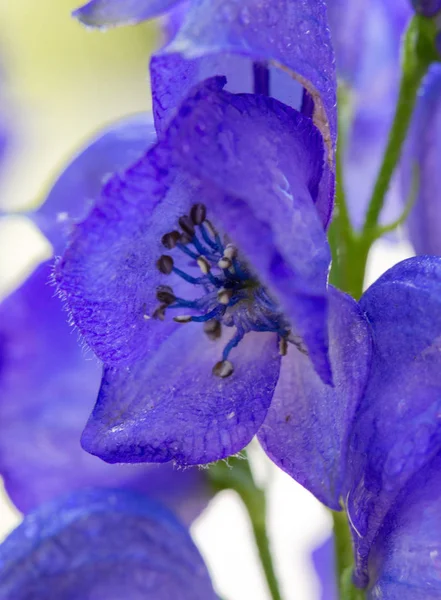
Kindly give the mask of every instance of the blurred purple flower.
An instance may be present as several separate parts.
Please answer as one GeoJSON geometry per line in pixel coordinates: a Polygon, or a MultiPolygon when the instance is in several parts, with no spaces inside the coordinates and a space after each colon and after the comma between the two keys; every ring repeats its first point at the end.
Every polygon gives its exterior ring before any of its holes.
{"type": "Polygon", "coordinates": [[[141,495],[119,491],[88,490],[79,492],[44,505],[25,517],[24,522],[0,545],[0,595],[3,600],[45,600],[50,597],[66,600],[102,600],[119,600],[124,597],[133,600],[217,600],[207,570],[199,553],[185,528],[165,509],[141,495]]]}
{"type": "MultiPolygon", "coordinates": [[[[347,0],[328,0],[329,17],[336,54],[337,73],[344,83],[348,96],[349,127],[347,137],[342,143],[343,153],[344,180],[347,200],[354,227],[358,230],[363,223],[367,207],[382,160],[397,100],[400,76],[400,42],[406,26],[412,15],[408,0],[376,0],[351,2],[347,0]]],[[[401,214],[403,207],[399,178],[395,177],[392,182],[381,218],[382,222],[390,222],[401,214]]]]}
{"type": "Polygon", "coordinates": [[[110,462],[175,461],[180,464],[206,463],[238,452],[250,441],[264,420],[279,377],[282,356],[291,342],[306,351],[321,377],[328,382],[326,283],[330,257],[324,229],[315,205],[322,193],[329,200],[329,192],[319,187],[323,172],[323,144],[320,134],[308,118],[266,96],[244,94],[234,95],[222,90],[224,79],[217,77],[196,87],[156,146],[122,176],[110,179],[90,216],[75,229],[71,242],[57,269],[57,278],[76,324],[88,344],[106,364],[98,402],[83,436],[84,447],[110,462]],[[182,321],[201,322],[183,326],[182,321]],[[178,323],[170,316],[178,314],[178,323]]]}
{"type": "Polygon", "coordinates": [[[410,239],[416,252],[421,255],[426,253],[441,255],[441,124],[441,65],[433,65],[427,77],[418,100],[409,136],[407,141],[401,166],[401,172],[404,194],[407,198],[411,193],[416,170],[418,177],[418,192],[415,204],[408,218],[407,225],[410,239]]]}
{"type": "Polygon", "coordinates": [[[312,557],[314,567],[320,583],[321,591],[320,600],[338,600],[338,593],[337,586],[334,541],[332,537],[329,537],[322,545],[314,550],[312,557]]]}
{"type": "MultiPolygon", "coordinates": [[[[95,358],[87,355],[80,347],[76,336],[67,323],[67,315],[49,282],[52,266],[50,261],[39,266],[23,285],[0,304],[0,471],[11,499],[20,510],[26,512],[66,491],[94,485],[138,489],[164,501],[188,521],[195,517],[206,503],[209,495],[203,473],[195,470],[178,471],[169,466],[143,467],[110,466],[83,451],[80,445],[81,432],[96,399],[102,370],[95,358]]],[[[106,174],[132,162],[156,138],[152,123],[147,116],[134,116],[106,129],[68,166],[49,193],[47,203],[31,216],[54,245],[57,252],[62,252],[66,236],[77,219],[85,215],[106,174]]]]}

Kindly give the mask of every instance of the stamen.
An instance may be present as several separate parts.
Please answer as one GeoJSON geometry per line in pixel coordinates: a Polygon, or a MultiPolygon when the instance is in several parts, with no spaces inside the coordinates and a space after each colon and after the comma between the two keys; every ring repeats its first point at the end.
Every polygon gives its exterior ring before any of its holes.
{"type": "Polygon", "coordinates": [[[204,257],[203,256],[199,256],[197,260],[197,263],[201,271],[204,275],[208,275],[209,271],[210,273],[211,267],[209,261],[204,257]]]}
{"type": "Polygon", "coordinates": [[[152,318],[164,321],[165,317],[165,311],[167,307],[166,305],[159,305],[161,306],[157,307],[153,313],[152,318]]]}
{"type": "Polygon", "coordinates": [[[227,269],[231,268],[232,264],[232,260],[227,257],[223,256],[218,262],[217,265],[218,263],[219,268],[223,269],[227,269]]]}
{"type": "Polygon", "coordinates": [[[281,356],[285,356],[287,355],[288,347],[288,343],[286,338],[285,337],[281,337],[280,339],[279,337],[279,353],[281,356]]]}
{"type": "Polygon", "coordinates": [[[234,368],[231,362],[227,360],[223,360],[216,363],[213,368],[212,371],[213,374],[221,378],[226,378],[232,375],[234,368]]]}
{"type": "Polygon", "coordinates": [[[233,291],[230,289],[221,288],[217,293],[217,297],[219,302],[224,305],[228,305],[233,295],[233,291]]]}
{"type": "Polygon", "coordinates": [[[190,217],[186,215],[185,215],[181,217],[180,217],[178,221],[179,224],[184,233],[185,233],[192,238],[194,236],[195,232],[194,226],[192,221],[190,217]]]}
{"type": "Polygon", "coordinates": [[[222,333],[222,327],[220,321],[213,319],[204,323],[204,331],[208,338],[213,341],[220,338],[222,333]]]}
{"type": "Polygon", "coordinates": [[[223,256],[231,260],[237,256],[237,248],[232,244],[227,244],[224,251],[223,256]]]}
{"type": "Polygon", "coordinates": [[[157,267],[160,272],[166,275],[168,275],[173,271],[174,263],[173,258],[167,255],[162,255],[158,260],[156,264],[157,267]]]}
{"type": "Polygon", "coordinates": [[[170,250],[174,248],[176,246],[180,239],[181,235],[178,231],[173,231],[168,233],[167,233],[162,237],[161,242],[163,246],[170,250]]]}
{"type": "Polygon", "coordinates": [[[192,321],[192,317],[188,315],[179,315],[175,317],[174,316],[173,320],[178,323],[187,323],[192,321]]]}
{"type": "Polygon", "coordinates": [[[200,225],[205,221],[206,217],[206,208],[204,204],[199,203],[194,205],[193,205],[190,211],[190,217],[194,225],[200,225]]]}
{"type": "Polygon", "coordinates": [[[156,297],[163,305],[168,306],[172,304],[176,301],[176,298],[171,287],[167,286],[159,286],[156,293],[156,297]]]}

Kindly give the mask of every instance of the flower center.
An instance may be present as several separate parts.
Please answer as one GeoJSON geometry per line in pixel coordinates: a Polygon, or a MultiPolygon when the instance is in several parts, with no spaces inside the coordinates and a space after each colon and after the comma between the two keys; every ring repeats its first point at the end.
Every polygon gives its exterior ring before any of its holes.
{"type": "Polygon", "coordinates": [[[196,300],[189,300],[177,297],[170,286],[164,285],[157,288],[157,298],[160,304],[153,314],[153,318],[164,319],[166,309],[189,309],[190,314],[178,314],[173,319],[180,324],[192,322],[203,323],[204,330],[209,339],[215,340],[221,337],[222,325],[235,328],[235,334],[224,347],[221,360],[214,365],[213,374],[222,378],[229,377],[234,371],[234,366],[228,358],[232,349],[237,346],[246,334],[252,331],[277,333],[280,355],[286,355],[288,342],[293,343],[304,353],[301,341],[292,334],[288,323],[277,304],[268,293],[266,289],[251,272],[247,264],[241,257],[236,247],[224,236],[222,238],[210,221],[206,218],[206,207],[202,204],[194,204],[190,210],[190,214],[180,217],[178,221],[180,230],[176,230],[166,233],[161,240],[164,247],[171,251],[179,251],[175,258],[190,259],[185,269],[175,266],[175,259],[169,254],[164,254],[157,260],[157,267],[162,274],[169,275],[173,273],[193,286],[198,286],[202,293],[196,300]],[[195,275],[188,273],[194,270],[194,266],[199,269],[195,275]]]}

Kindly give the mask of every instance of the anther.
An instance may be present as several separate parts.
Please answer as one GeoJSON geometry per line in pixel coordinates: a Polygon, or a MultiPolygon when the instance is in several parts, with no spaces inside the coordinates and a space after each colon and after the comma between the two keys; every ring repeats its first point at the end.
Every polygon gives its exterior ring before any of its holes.
{"type": "Polygon", "coordinates": [[[187,323],[192,321],[192,317],[188,315],[178,315],[173,318],[174,321],[178,323],[187,323]]]}
{"type": "Polygon", "coordinates": [[[233,295],[233,291],[231,289],[221,288],[217,293],[217,298],[220,303],[224,305],[228,305],[233,295]]]}
{"type": "Polygon", "coordinates": [[[221,337],[222,329],[220,321],[216,320],[215,318],[204,323],[204,331],[208,338],[213,341],[221,337]]]}
{"type": "Polygon", "coordinates": [[[224,269],[229,269],[232,265],[232,261],[227,257],[223,256],[218,262],[217,265],[218,263],[219,268],[224,269]]]}
{"type": "Polygon", "coordinates": [[[213,238],[217,235],[217,231],[209,220],[205,220],[205,226],[208,231],[213,238]]]}
{"type": "Polygon", "coordinates": [[[158,260],[156,264],[157,267],[160,272],[167,275],[171,273],[173,269],[174,265],[174,263],[173,258],[167,255],[162,255],[158,260]]]}
{"type": "Polygon", "coordinates": [[[165,318],[165,311],[167,307],[167,306],[162,304],[158,307],[157,307],[153,313],[152,318],[157,319],[163,321],[165,318]]]}
{"type": "Polygon", "coordinates": [[[203,256],[199,256],[197,260],[197,264],[203,274],[206,275],[210,272],[211,268],[209,261],[204,257],[203,256]]]}
{"type": "Polygon", "coordinates": [[[285,356],[287,355],[288,347],[288,343],[286,338],[285,337],[281,337],[279,340],[279,353],[281,356],[285,356]]]}
{"type": "Polygon", "coordinates": [[[227,244],[227,245],[224,250],[223,255],[224,257],[229,259],[231,260],[237,256],[237,248],[232,244],[227,244]]]}
{"type": "Polygon", "coordinates": [[[171,287],[167,286],[159,286],[156,292],[156,296],[157,300],[166,306],[173,304],[176,300],[176,298],[171,287]]]}
{"type": "Polygon", "coordinates": [[[184,245],[186,245],[190,244],[193,238],[193,235],[190,235],[184,232],[185,233],[181,234],[179,242],[184,245]]]}
{"type": "Polygon", "coordinates": [[[198,203],[193,205],[190,211],[190,217],[194,225],[200,225],[205,221],[206,217],[206,208],[204,204],[198,203]]]}
{"type": "Polygon", "coordinates": [[[193,223],[190,217],[186,215],[180,217],[178,221],[180,226],[184,233],[185,233],[192,238],[193,237],[195,232],[193,223]]]}
{"type": "Polygon", "coordinates": [[[223,360],[216,363],[213,368],[212,371],[213,374],[221,378],[226,378],[232,375],[234,368],[231,362],[227,360],[223,360]]]}
{"type": "Polygon", "coordinates": [[[181,235],[178,231],[174,231],[167,233],[162,237],[161,241],[163,246],[170,250],[174,248],[175,248],[176,244],[179,242],[181,235]]]}

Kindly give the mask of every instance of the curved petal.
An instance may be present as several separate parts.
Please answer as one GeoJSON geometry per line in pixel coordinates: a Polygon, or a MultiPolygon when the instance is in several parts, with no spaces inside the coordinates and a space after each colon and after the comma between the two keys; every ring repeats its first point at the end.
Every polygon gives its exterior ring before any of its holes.
{"type": "MultiPolygon", "coordinates": [[[[181,29],[169,44],[152,57],[151,70],[154,114],[158,132],[164,130],[180,104],[194,84],[212,75],[226,75],[232,92],[251,92],[255,63],[262,63],[269,68],[269,90],[253,90],[285,101],[297,86],[295,79],[309,91],[314,101],[314,121],[321,132],[327,148],[328,169],[334,173],[334,150],[336,135],[336,82],[333,52],[327,22],[325,1],[319,0],[303,2],[297,0],[265,0],[258,2],[254,0],[197,0],[191,4],[181,29]],[[280,85],[280,71],[284,76],[284,84],[280,85]],[[167,85],[171,77],[175,83],[173,87],[167,85]]],[[[324,224],[329,222],[333,203],[334,181],[325,168],[323,175],[323,185],[317,201],[317,207],[324,224]]]]}
{"type": "Polygon", "coordinates": [[[115,600],[125,597],[135,600],[170,600],[216,600],[207,570],[198,551],[187,532],[169,512],[140,495],[118,491],[107,492],[92,490],[74,494],[46,505],[25,517],[24,521],[6,540],[0,547],[0,594],[3,600],[42,600],[50,597],[68,600],[98,599],[115,600]]]}
{"type": "Polygon", "coordinates": [[[409,136],[401,165],[401,170],[404,194],[404,202],[411,192],[415,168],[418,168],[418,193],[415,204],[407,220],[408,234],[417,254],[432,254],[441,255],[441,115],[441,69],[440,65],[434,65],[426,81],[417,103],[409,136]]]}
{"type": "Polygon", "coordinates": [[[220,359],[225,336],[218,342],[209,341],[198,324],[188,324],[168,338],[156,351],[148,361],[142,361],[128,368],[106,368],[97,404],[82,437],[83,448],[109,462],[164,462],[173,460],[180,465],[207,463],[227,457],[243,449],[252,439],[265,417],[278,379],[280,364],[276,334],[249,333],[230,354],[234,369],[234,374],[225,379],[212,376],[212,368],[220,359]]]}
{"type": "Polygon", "coordinates": [[[122,25],[135,24],[145,20],[160,16],[181,2],[181,0],[91,0],[91,1],[72,12],[73,16],[77,18],[86,26],[104,28],[122,25]]]}
{"type": "Polygon", "coordinates": [[[63,250],[68,236],[75,222],[81,221],[89,212],[105,180],[111,173],[126,168],[141,156],[156,140],[156,131],[150,114],[144,113],[126,117],[101,130],[77,155],[69,164],[51,188],[45,201],[35,212],[28,215],[46,236],[54,247],[55,254],[60,254],[63,250]]]}
{"type": "Polygon", "coordinates": [[[371,357],[371,337],[368,325],[359,307],[353,299],[334,288],[330,288],[329,301],[329,318],[330,356],[335,387],[327,386],[319,379],[307,357],[294,347],[290,347],[282,362],[280,377],[269,412],[258,436],[265,450],[273,461],[330,508],[340,510],[340,499],[347,462],[349,436],[357,409],[366,385],[371,357]]]}
{"type": "Polygon", "coordinates": [[[203,473],[194,469],[181,471],[165,465],[160,467],[108,465],[83,451],[80,445],[80,436],[97,396],[101,375],[101,369],[94,358],[86,355],[79,346],[77,337],[68,324],[59,299],[54,296],[54,288],[48,285],[52,265],[45,263],[39,267],[23,285],[0,304],[0,475],[4,478],[6,489],[12,501],[24,513],[65,492],[94,485],[125,488],[143,491],[169,505],[189,522],[205,506],[208,496],[203,473]]]}
{"type": "Polygon", "coordinates": [[[411,258],[396,265],[369,288],[360,301],[360,305],[372,327],[374,342],[374,350],[368,386],[355,423],[351,443],[351,457],[348,474],[347,510],[353,529],[357,564],[356,579],[361,586],[367,585],[368,579],[367,563],[371,546],[386,515],[393,505],[397,496],[412,476],[438,452],[441,446],[441,423],[439,417],[441,406],[441,259],[436,257],[411,258]]]}
{"type": "Polygon", "coordinates": [[[439,454],[431,463],[410,480],[390,512],[373,546],[370,562],[374,584],[368,595],[368,600],[414,600],[418,598],[426,600],[437,600],[441,596],[441,457],[439,454]]]}
{"type": "Polygon", "coordinates": [[[308,119],[274,100],[261,96],[235,95],[222,91],[223,78],[214,78],[195,89],[159,144],[121,178],[115,177],[104,188],[101,200],[87,220],[76,228],[71,244],[57,268],[59,285],[65,294],[75,322],[96,353],[109,364],[129,364],[144,357],[169,334],[173,327],[148,317],[157,306],[156,288],[165,282],[155,263],[164,250],[161,244],[162,234],[175,229],[179,216],[188,213],[193,203],[203,201],[215,218],[215,223],[235,241],[258,275],[279,300],[287,316],[307,346],[316,368],[324,380],[331,381],[327,350],[327,310],[326,287],[330,256],[325,234],[313,202],[317,195],[321,171],[322,144],[319,133],[308,119]]]}

